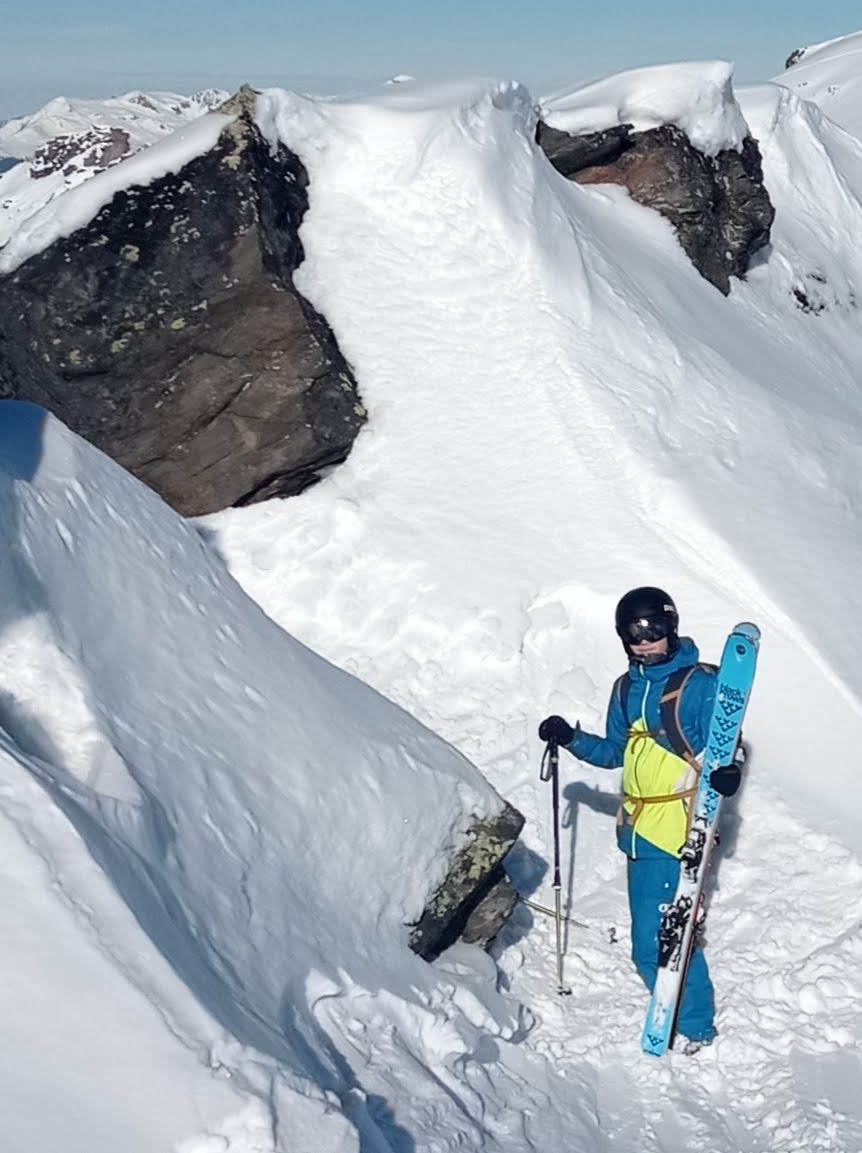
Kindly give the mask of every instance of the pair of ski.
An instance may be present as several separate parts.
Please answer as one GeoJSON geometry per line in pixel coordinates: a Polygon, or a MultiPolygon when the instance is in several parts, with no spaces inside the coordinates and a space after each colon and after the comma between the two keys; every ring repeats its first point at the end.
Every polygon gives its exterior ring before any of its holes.
{"type": "Polygon", "coordinates": [[[664,909],[659,935],[658,971],[642,1037],[642,1050],[657,1057],[663,1055],[672,1043],[678,1008],[695,939],[704,885],[715,838],[721,797],[709,784],[712,770],[732,763],[741,733],[741,727],[754,677],[760,634],[756,626],[744,622],[736,626],[727,638],[717,676],[716,696],[687,841],[681,855],[679,880],[674,900],[664,909]]]}

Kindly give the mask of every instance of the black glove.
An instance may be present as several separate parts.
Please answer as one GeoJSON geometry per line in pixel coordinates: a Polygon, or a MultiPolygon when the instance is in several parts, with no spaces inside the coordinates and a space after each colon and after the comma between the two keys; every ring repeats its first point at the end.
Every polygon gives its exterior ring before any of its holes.
{"type": "Polygon", "coordinates": [[[737,791],[741,781],[741,771],[737,763],[732,763],[731,765],[721,766],[712,771],[709,780],[710,786],[723,797],[732,797],[737,791]]]}
{"type": "Polygon", "coordinates": [[[728,766],[721,766],[712,772],[709,783],[714,790],[724,797],[732,797],[737,791],[741,781],[741,772],[745,765],[748,751],[746,745],[740,740],[735,750],[732,764],[728,766]]]}
{"type": "Polygon", "coordinates": [[[568,746],[574,737],[575,731],[572,727],[564,718],[555,715],[547,718],[541,722],[538,731],[539,738],[543,741],[555,743],[564,746],[568,746]]]}

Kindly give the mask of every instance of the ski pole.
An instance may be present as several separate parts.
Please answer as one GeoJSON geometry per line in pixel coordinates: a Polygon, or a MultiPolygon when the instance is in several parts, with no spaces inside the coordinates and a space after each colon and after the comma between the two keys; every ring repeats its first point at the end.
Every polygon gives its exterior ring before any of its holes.
{"type": "Polygon", "coordinates": [[[563,979],[562,930],[561,889],[559,822],[559,781],[558,774],[559,764],[558,745],[555,740],[548,740],[543,756],[540,771],[540,779],[545,782],[550,781],[552,786],[552,802],[554,849],[554,876],[553,885],[555,896],[556,954],[558,986],[558,995],[571,995],[571,989],[565,986],[563,979]]]}

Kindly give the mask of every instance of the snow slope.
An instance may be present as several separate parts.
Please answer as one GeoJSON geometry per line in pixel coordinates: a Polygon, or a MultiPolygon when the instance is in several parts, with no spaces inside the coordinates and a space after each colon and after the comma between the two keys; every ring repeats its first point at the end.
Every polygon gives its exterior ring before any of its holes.
{"type": "Polygon", "coordinates": [[[536,721],[551,710],[599,727],[622,656],[611,626],[613,605],[624,589],[648,580],[671,587],[707,658],[717,656],[724,631],[738,619],[753,617],[765,630],[760,679],[746,730],[754,750],[751,778],[728,826],[711,924],[722,1039],[698,1069],[646,1065],[636,1050],[644,998],[621,947],[604,943],[602,926],[625,924],[622,863],[611,843],[616,776],[568,764],[569,878],[584,931],[572,930],[574,1001],[564,1006],[550,997],[552,936],[544,923],[500,957],[511,986],[543,1020],[526,1043],[574,1075],[590,1076],[602,1133],[619,1148],[857,1148],[862,1118],[846,1087],[858,1073],[859,1005],[851,992],[860,978],[858,819],[851,748],[859,725],[855,635],[845,626],[859,600],[860,341],[852,299],[818,314],[801,311],[783,260],[800,232],[808,239],[796,265],[821,250],[837,289],[855,279],[855,171],[846,150],[835,149],[832,167],[813,169],[817,118],[789,97],[766,156],[767,180],[792,213],[798,204],[780,150],[795,149],[835,208],[828,245],[817,247],[809,216],[788,220],[767,260],[725,300],[695,274],[664,221],[612,189],[574,187],[561,179],[533,147],[533,101],[515,84],[439,93],[404,85],[385,102],[316,104],[274,92],[259,101],[259,121],[301,154],[316,190],[302,233],[307,259],[296,282],[330,321],[357,374],[371,418],[346,464],[299,500],[222,514],[213,520],[232,569],[268,612],[319,651],[391,694],[463,749],[529,817],[524,852],[511,862],[517,881],[549,904],[547,798],[537,779],[536,721]]]}
{"type": "MultiPolygon", "coordinates": [[[[143,688],[123,678],[129,654],[107,661],[110,642],[95,631],[54,644],[30,632],[17,655],[5,635],[6,675],[49,658],[73,673],[35,674],[17,719],[16,754],[75,818],[94,809],[121,862],[142,860],[184,909],[208,914],[180,970],[210,1017],[183,1025],[179,1035],[230,1072],[249,1110],[186,1153],[366,1150],[506,1153],[567,1150],[858,1153],[862,961],[859,814],[852,756],[860,721],[853,624],[859,608],[861,353],[856,301],[859,174],[855,145],[807,104],[773,86],[740,94],[745,119],[763,141],[765,177],[779,211],[771,249],[726,300],[692,270],[667,223],[614,188],[572,186],[536,150],[533,98],[517,83],[485,82],[429,89],[408,80],[369,102],[315,101],[272,90],[258,100],[259,124],[299,153],[312,178],[297,285],[328,318],[357,375],[370,418],[346,463],[298,498],[219,514],[199,526],[267,615],[313,649],[398,702],[465,753],[529,819],[510,871],[522,892],[550,905],[550,797],[538,778],[537,720],[555,710],[596,728],[623,657],[611,625],[614,602],[627,587],[645,582],[668,585],[708,660],[736,619],[754,618],[764,630],[761,669],[745,734],[754,749],[743,794],[727,808],[709,916],[709,955],[719,1000],[719,1041],[696,1060],[654,1061],[638,1051],[646,998],[627,957],[624,863],[612,843],[618,776],[565,760],[563,833],[568,999],[555,996],[552,921],[522,908],[498,945],[498,970],[478,951],[457,947],[429,970],[403,950],[392,914],[410,882],[389,872],[377,912],[360,908],[352,874],[368,862],[367,841],[332,844],[302,876],[324,870],[326,897],[295,883],[298,854],[259,854],[244,812],[283,847],[295,820],[276,791],[247,800],[228,770],[253,730],[257,765],[282,757],[283,729],[250,726],[241,685],[250,682],[276,706],[288,696],[269,685],[302,652],[248,611],[209,555],[139,488],[51,426],[51,441],[79,463],[20,480],[34,570],[47,573],[57,627],[92,618],[112,588],[149,586],[167,657],[142,646],[143,688]],[[169,713],[146,712],[147,745],[191,759],[190,779],[158,771],[143,742],[113,725],[103,758],[102,725],[153,700],[169,713]],[[106,795],[128,777],[109,752],[118,741],[151,810],[164,806],[177,841],[124,816],[134,799],[106,795]],[[37,702],[61,755],[21,747],[21,726],[37,702]],[[68,532],[94,591],[60,581],[63,530],[68,532]],[[281,1010],[296,1014],[309,1046],[302,1052],[271,1029],[281,1010]],[[101,540],[105,501],[136,531],[101,540]],[[68,524],[72,475],[94,511],[68,524]],[[295,951],[321,978],[304,984],[283,969],[295,951]],[[194,822],[204,788],[221,842],[194,822]],[[244,906],[277,927],[248,939],[244,906]],[[70,706],[61,710],[44,686],[71,682],[70,706]],[[230,1011],[206,994],[214,963],[230,1011]],[[263,688],[248,654],[272,653],[263,688]],[[78,678],[86,667],[93,700],[82,710],[78,678]],[[89,783],[80,747],[104,776],[89,783]],[[205,860],[209,876],[190,875],[190,861],[205,860]]],[[[358,756],[343,729],[364,722],[333,683],[344,758],[327,754],[328,770],[358,756]]],[[[139,946],[134,929],[99,919],[100,930],[124,959],[139,946]]],[[[303,727],[308,753],[330,736],[331,715],[313,711],[303,727]]],[[[366,748],[358,757],[386,803],[394,779],[366,748]]],[[[152,999],[185,1023],[188,1000],[160,987],[152,999]]],[[[165,918],[154,915],[149,937],[173,958],[165,918]]],[[[715,125],[715,104],[689,130],[715,125]]],[[[628,76],[616,94],[638,101],[628,76]]],[[[375,738],[390,748],[388,719],[375,738]]]]}
{"type": "MultiPolygon", "coordinates": [[[[128,1039],[142,1009],[122,978],[154,1001],[179,1045],[152,1024],[140,1040],[156,1070],[146,1086],[150,1100],[165,1075],[160,1047],[179,1069],[184,1048],[197,1051],[267,1105],[268,1127],[291,1126],[299,1149],[314,1149],[310,1137],[296,1138],[295,1097],[313,1117],[312,1132],[330,1129],[346,1149],[352,1125],[373,1134],[377,1124],[360,1093],[358,1076],[329,1040],[313,1009],[319,1001],[345,998],[380,1005],[374,1013],[410,1027],[429,1015],[424,1003],[438,994],[430,969],[406,948],[407,930],[445,874],[448,852],[463,846],[471,818],[496,812],[500,801],[463,757],[382,697],[320,659],[282,632],[242,593],[200,537],[151,492],[33,406],[3,401],[0,405],[0,527],[6,561],[0,572],[3,818],[20,828],[31,853],[10,846],[9,858],[27,882],[40,859],[70,903],[85,941],[62,927],[63,956],[100,948],[117,962],[114,994],[128,1039]],[[153,942],[144,944],[83,856],[60,810],[153,942]],[[164,977],[166,960],[185,985],[164,977]],[[362,844],[361,868],[349,850],[362,844]]],[[[15,1057],[15,1079],[31,1099],[48,1070],[41,1053],[54,1035],[50,1023],[5,997],[5,1031],[38,1033],[15,1057]]],[[[462,998],[465,1036],[475,1031],[471,1018],[500,1034],[514,1029],[502,1001],[496,1016],[462,998]]],[[[40,927],[34,915],[21,925],[11,915],[6,950],[17,969],[40,927]]],[[[86,1115],[109,1088],[110,1076],[97,1084],[61,1086],[86,1115]]],[[[33,968],[33,984],[55,999],[60,991],[49,961],[33,968]]],[[[71,1148],[85,1148],[86,1127],[73,1127],[71,1106],[63,1118],[71,1148]]],[[[444,1052],[468,1051],[453,1019],[444,1052]]],[[[42,896],[45,923],[64,920],[54,901],[42,896]]],[[[414,1045],[431,1065],[439,1055],[433,1039],[414,1045]]],[[[66,1010],[83,1033],[82,1006],[66,1010]]]]}
{"type": "MultiPolygon", "coordinates": [[[[533,102],[519,86],[502,84],[453,97],[414,90],[368,105],[326,103],[272,93],[261,101],[260,121],[294,147],[314,170],[318,190],[301,233],[309,255],[296,283],[329,318],[377,416],[342,470],[299,503],[226,514],[222,522],[266,538],[271,578],[300,616],[306,597],[291,597],[282,582],[314,583],[319,606],[308,639],[325,652],[332,637],[345,636],[339,590],[380,603],[374,576],[363,584],[355,538],[405,566],[402,610],[427,608],[441,642],[452,632],[463,651],[462,623],[505,662],[519,652],[532,604],[585,595],[591,622],[645,571],[673,586],[713,650],[729,622],[754,614],[771,634],[763,659],[812,682],[819,714],[789,735],[783,718],[755,705],[750,734],[779,742],[782,785],[804,795],[811,782],[807,759],[798,759],[799,740],[815,739],[836,773],[835,821],[847,816],[840,788],[853,782],[821,722],[827,714],[840,726],[856,723],[855,643],[836,608],[855,601],[860,548],[854,509],[860,497],[856,460],[862,402],[851,382],[862,348],[841,314],[820,317],[845,363],[817,362],[825,346],[792,297],[760,305],[764,293],[744,285],[723,303],[687,262],[666,222],[613,189],[585,190],[558,178],[532,143],[533,102]],[[836,612],[824,613],[820,549],[828,544],[836,612]],[[328,511],[342,493],[347,509],[341,531],[328,511]],[[343,532],[345,558],[329,569],[343,532]],[[829,452],[829,492],[820,461],[829,452]],[[774,312],[771,327],[756,310],[774,312]]],[[[371,604],[357,619],[367,660],[376,664],[371,604]]],[[[604,677],[618,664],[617,641],[609,636],[602,653],[604,677]]],[[[447,689],[423,668],[423,700],[447,689]]],[[[408,667],[409,644],[380,639],[408,667]]],[[[435,663],[441,683],[451,674],[438,650],[435,663]]],[[[847,819],[842,832],[858,844],[855,821],[847,819]]],[[[558,619],[581,631],[562,606],[558,619]]],[[[604,683],[594,709],[604,707],[604,683]]]]}
{"type": "Polygon", "coordinates": [[[251,1103],[189,1038],[219,1046],[219,1031],[199,1012],[155,948],[149,945],[57,807],[48,803],[40,786],[32,779],[33,763],[0,731],[0,837],[4,863],[0,879],[0,924],[4,945],[0,959],[0,1004],[3,1012],[4,1042],[0,1056],[0,1093],[4,1150],[121,1149],[134,1153],[170,1148],[178,1139],[206,1130],[217,1133],[226,1118],[245,1126],[251,1103]],[[183,1037],[173,1006],[182,1005],[189,1029],[183,1037]],[[123,942],[134,942],[133,954],[124,956],[123,942]]]}
{"type": "Polygon", "coordinates": [[[858,137],[862,136],[862,31],[804,48],[797,62],[774,78],[774,82],[795,91],[800,97],[817,105],[829,118],[846,131],[858,137]]]}

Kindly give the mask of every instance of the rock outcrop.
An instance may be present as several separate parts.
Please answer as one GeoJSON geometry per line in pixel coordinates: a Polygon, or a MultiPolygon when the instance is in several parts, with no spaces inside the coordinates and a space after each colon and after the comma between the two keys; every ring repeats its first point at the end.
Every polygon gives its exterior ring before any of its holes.
{"type": "Polygon", "coordinates": [[[120,161],[130,150],[129,134],[120,128],[97,127],[86,131],[72,134],[63,134],[53,138],[35,152],[30,162],[29,173],[33,179],[42,179],[60,170],[67,179],[74,176],[77,171],[83,169],[103,170],[120,161]]]}
{"type": "Polygon", "coordinates": [[[801,60],[808,48],[797,48],[792,51],[787,58],[784,65],[784,69],[788,70],[801,60]]]}
{"type": "Polygon", "coordinates": [[[681,130],[671,125],[635,133],[629,124],[579,136],[538,123],[537,141],[560,174],[579,183],[615,183],[625,186],[634,200],[659,212],[673,223],[681,245],[699,272],[725,295],[730,291],[730,277],[745,277],[752,255],[768,243],[774,210],[763,182],[761,159],[756,141],[747,136],[740,152],[728,148],[711,158],[696,149],[681,130]]]}
{"type": "Polygon", "coordinates": [[[503,870],[503,859],[512,847],[524,824],[523,816],[506,803],[499,816],[492,821],[477,822],[470,832],[470,841],[466,849],[452,859],[446,879],[429,902],[420,921],[412,928],[410,943],[412,949],[426,960],[433,959],[460,938],[483,947],[489,946],[513,909],[518,898],[503,870]]]}
{"type": "Polygon", "coordinates": [[[308,176],[299,159],[282,145],[273,151],[254,123],[254,94],[246,88],[222,109],[236,115],[215,146],[175,173],[118,193],[87,225],[33,257],[0,281],[0,397],[29,400],[41,404],[148,484],[184,515],[197,515],[275,495],[297,493],[347,454],[365,417],[354,379],[325,319],[294,289],[293,273],[304,258],[298,230],[308,205],[308,176]]]}

